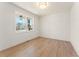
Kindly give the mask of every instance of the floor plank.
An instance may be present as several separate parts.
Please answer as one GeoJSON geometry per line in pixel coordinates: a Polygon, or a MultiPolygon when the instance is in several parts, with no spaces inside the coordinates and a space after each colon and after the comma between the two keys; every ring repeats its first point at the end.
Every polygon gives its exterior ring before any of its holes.
{"type": "Polygon", "coordinates": [[[9,57],[74,57],[75,56],[76,58],[77,55],[70,42],[66,41],[58,40],[54,39],[50,39],[41,37],[34,39],[23,43],[14,47],[10,48],[0,52],[0,56],[9,57]]]}

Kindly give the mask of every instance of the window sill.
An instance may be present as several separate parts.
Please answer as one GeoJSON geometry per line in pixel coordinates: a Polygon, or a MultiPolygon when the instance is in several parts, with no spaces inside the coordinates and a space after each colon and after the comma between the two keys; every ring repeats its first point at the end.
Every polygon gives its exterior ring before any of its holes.
{"type": "Polygon", "coordinates": [[[25,32],[27,31],[25,30],[17,30],[16,33],[25,32]]]}

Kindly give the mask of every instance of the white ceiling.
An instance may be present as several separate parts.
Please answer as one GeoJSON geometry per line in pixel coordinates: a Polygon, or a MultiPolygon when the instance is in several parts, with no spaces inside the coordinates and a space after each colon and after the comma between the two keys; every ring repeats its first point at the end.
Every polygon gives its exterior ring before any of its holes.
{"type": "Polygon", "coordinates": [[[40,16],[48,15],[52,13],[56,13],[58,12],[69,11],[71,8],[73,3],[71,2],[48,2],[48,7],[45,9],[41,9],[36,6],[36,2],[15,2],[13,3],[20,7],[33,13],[40,16]]]}

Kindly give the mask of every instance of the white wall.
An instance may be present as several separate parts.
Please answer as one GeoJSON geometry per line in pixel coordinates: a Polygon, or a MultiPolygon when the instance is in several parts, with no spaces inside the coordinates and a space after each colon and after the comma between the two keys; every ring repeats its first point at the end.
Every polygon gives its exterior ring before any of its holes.
{"type": "Polygon", "coordinates": [[[4,10],[3,12],[4,7],[3,3],[0,3],[0,50],[3,46],[3,37],[4,39],[3,34],[2,30],[3,32],[3,25],[4,15],[3,17],[4,10]]]}
{"type": "Polygon", "coordinates": [[[79,56],[79,3],[74,3],[74,4],[71,10],[71,40],[70,40],[73,46],[78,54],[79,56]]]}
{"type": "Polygon", "coordinates": [[[0,6],[0,50],[1,50],[11,47],[15,45],[26,41],[34,38],[39,36],[39,34],[44,37],[56,39],[65,40],[69,41],[70,40],[75,49],[78,54],[79,54],[79,3],[74,3],[74,4],[71,10],[71,23],[70,22],[70,14],[69,10],[68,12],[62,12],[54,14],[47,16],[43,16],[45,17],[40,18],[40,22],[39,19],[39,17],[31,13],[20,8],[15,6],[8,3],[2,3],[1,1],[0,6]],[[34,31],[28,32],[26,32],[16,33],[15,28],[16,28],[15,25],[15,11],[19,11],[23,13],[32,17],[34,17],[34,31]],[[71,31],[71,35],[70,37],[70,33],[71,31]],[[70,23],[71,24],[71,28],[70,25],[70,23]],[[40,29],[40,34],[39,32],[40,29]],[[70,39],[71,36],[71,41],[70,39]]]}
{"type": "Polygon", "coordinates": [[[40,36],[41,36],[54,39],[65,40],[69,41],[70,37],[70,12],[68,11],[64,12],[62,12],[50,15],[42,17],[40,20],[40,27],[41,27],[40,31],[41,29],[40,34],[41,32],[40,36]]]}
{"type": "Polygon", "coordinates": [[[26,41],[34,38],[38,36],[39,36],[38,33],[39,32],[38,29],[38,25],[39,21],[38,20],[38,16],[37,16],[33,14],[18,7],[16,7],[16,6],[9,3],[2,3],[1,1],[0,6],[0,50],[1,50],[11,47],[15,45],[26,41]],[[15,28],[16,30],[15,22],[15,11],[19,11],[25,14],[27,15],[25,16],[29,15],[28,16],[34,17],[34,31],[29,32],[25,32],[17,33],[16,32],[15,28]]]}

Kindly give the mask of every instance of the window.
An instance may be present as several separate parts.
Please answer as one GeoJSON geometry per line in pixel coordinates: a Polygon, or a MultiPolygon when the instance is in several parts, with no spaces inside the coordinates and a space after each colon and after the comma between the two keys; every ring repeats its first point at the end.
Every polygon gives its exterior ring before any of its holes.
{"type": "Polygon", "coordinates": [[[22,15],[19,15],[16,19],[16,31],[22,31],[26,30],[26,23],[27,25],[26,20],[22,15]]]}
{"type": "Polygon", "coordinates": [[[28,17],[27,16],[28,28],[29,31],[32,30],[32,18],[28,17]]]}
{"type": "Polygon", "coordinates": [[[27,31],[32,31],[33,29],[33,18],[29,17],[25,17],[29,15],[24,15],[21,13],[17,13],[16,16],[16,31],[20,31],[20,32],[25,31],[29,32],[27,31]]]}

